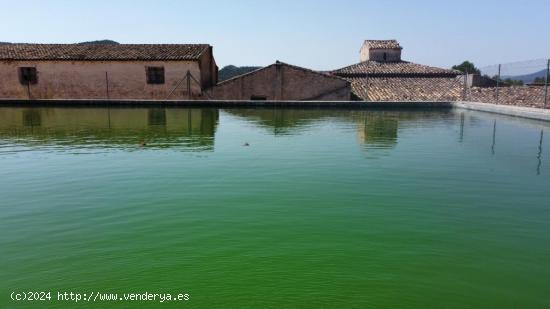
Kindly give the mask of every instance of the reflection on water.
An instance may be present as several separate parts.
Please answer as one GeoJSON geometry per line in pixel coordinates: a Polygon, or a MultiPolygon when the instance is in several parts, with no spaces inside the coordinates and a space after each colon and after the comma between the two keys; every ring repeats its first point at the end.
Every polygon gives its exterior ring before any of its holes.
{"type": "Polygon", "coordinates": [[[215,109],[206,109],[122,108],[1,108],[0,113],[0,138],[6,143],[12,143],[18,145],[43,145],[72,146],[77,148],[101,145],[107,147],[116,147],[125,148],[132,146],[147,145],[148,148],[159,148],[176,147],[187,150],[210,151],[214,148],[214,138],[219,118],[219,111],[215,109]]]}
{"type": "Polygon", "coordinates": [[[372,148],[392,148],[398,143],[398,134],[400,122],[407,123],[414,122],[420,119],[428,121],[433,120],[444,119],[452,113],[448,110],[440,110],[436,111],[422,110],[345,110],[322,109],[320,110],[306,109],[255,109],[235,109],[225,110],[230,114],[245,118],[247,121],[252,122],[259,126],[267,129],[275,135],[286,135],[299,134],[310,127],[325,121],[336,121],[354,124],[358,143],[367,149],[372,148]]]}
{"type": "Polygon", "coordinates": [[[363,144],[370,145],[371,147],[386,148],[391,148],[397,143],[399,120],[398,114],[394,112],[390,112],[388,113],[367,114],[359,119],[358,128],[358,134],[359,142],[363,144]]]}
{"type": "MultiPolygon", "coordinates": [[[[60,150],[90,148],[102,149],[106,148],[127,150],[169,148],[190,151],[213,151],[216,133],[220,120],[220,110],[207,108],[19,108],[2,107],[0,111],[0,152],[15,152],[33,147],[45,147],[51,150],[60,150]],[[27,147],[18,151],[17,147],[27,147]]],[[[275,137],[310,134],[327,125],[330,130],[338,130],[339,125],[346,130],[345,138],[356,142],[371,157],[381,154],[386,155],[390,153],[376,151],[395,149],[403,133],[425,128],[436,131],[438,127],[454,127],[459,144],[478,143],[486,137],[491,157],[509,152],[511,147],[516,147],[516,140],[522,140],[536,132],[537,147],[531,151],[527,145],[523,151],[529,151],[531,159],[536,158],[536,171],[540,176],[543,164],[543,154],[544,134],[540,123],[534,123],[524,120],[515,120],[521,126],[515,126],[510,118],[500,118],[494,115],[446,110],[354,110],[314,109],[283,109],[251,108],[247,109],[229,109],[221,111],[233,119],[222,119],[221,124],[241,121],[254,126],[245,130],[260,128],[275,137]],[[529,125],[534,126],[534,130],[528,129],[529,125]]],[[[431,133],[425,132],[417,135],[420,143],[431,133]]]]}
{"type": "MultiPolygon", "coordinates": [[[[241,307],[424,308],[440,303],[455,307],[506,308],[513,302],[520,308],[550,308],[548,293],[550,273],[550,216],[547,168],[550,164],[549,124],[490,114],[458,110],[355,110],[131,108],[0,108],[0,296],[22,288],[45,287],[61,291],[75,288],[92,291],[110,288],[121,291],[145,291],[154,287],[192,287],[193,306],[204,308],[225,308],[234,303],[241,307]],[[190,151],[211,151],[206,155],[190,151]]],[[[0,308],[11,308],[8,297],[0,297],[0,308]]]]}
{"type": "MultiPolygon", "coordinates": [[[[490,150],[490,155],[493,157],[500,155],[508,157],[515,155],[519,157],[529,157],[528,162],[536,157],[536,174],[541,175],[543,159],[544,129],[549,127],[549,123],[499,115],[471,112],[460,112],[460,124],[459,143],[467,142],[476,143],[480,140],[480,133],[490,128],[490,135],[491,141],[489,146],[490,150]],[[501,122],[503,127],[502,132],[499,129],[501,122]],[[466,113],[470,115],[466,122],[466,113]],[[536,138],[536,142],[531,141],[536,138]],[[510,124],[518,124],[516,126],[510,124]],[[497,146],[497,138],[499,141],[497,146]]],[[[514,158],[519,161],[524,158],[514,158]]],[[[517,162],[510,162],[510,164],[517,164],[517,162]]]]}
{"type": "Polygon", "coordinates": [[[33,109],[25,109],[27,110],[23,110],[23,126],[30,127],[39,127],[41,124],[41,114],[39,110],[33,109]]]}
{"type": "Polygon", "coordinates": [[[542,159],[542,155],[543,147],[542,149],[543,144],[544,134],[544,130],[541,130],[540,135],[539,145],[538,150],[537,158],[538,162],[537,169],[537,175],[540,175],[541,173],[542,159]]]}
{"type": "Polygon", "coordinates": [[[497,121],[495,118],[495,122],[493,124],[493,144],[491,144],[491,153],[494,157],[495,153],[495,147],[497,136],[497,121]]]}
{"type": "Polygon", "coordinates": [[[153,109],[149,109],[148,112],[148,122],[149,126],[166,126],[166,109],[155,108],[153,109]]]}

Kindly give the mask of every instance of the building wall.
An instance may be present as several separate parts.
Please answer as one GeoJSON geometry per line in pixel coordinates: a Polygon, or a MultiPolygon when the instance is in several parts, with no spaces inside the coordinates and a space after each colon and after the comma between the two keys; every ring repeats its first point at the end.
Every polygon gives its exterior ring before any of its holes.
{"type": "Polygon", "coordinates": [[[369,49],[366,44],[361,47],[360,53],[360,58],[361,62],[372,60],[371,61],[387,61],[391,62],[396,61],[401,61],[401,49],[369,49]],[[384,53],[386,53],[386,59],[384,60],[384,53]]]}
{"type": "MultiPolygon", "coordinates": [[[[169,99],[188,99],[187,84],[184,79],[188,70],[199,83],[204,80],[201,76],[199,62],[193,61],[154,61],[150,62],[142,61],[1,61],[0,66],[0,98],[25,99],[31,98],[36,99],[104,99],[108,97],[112,99],[166,99],[171,90],[180,82],[179,86],[169,99]],[[158,85],[146,84],[146,66],[163,66],[165,70],[165,83],[158,85]],[[37,67],[38,84],[30,85],[29,89],[19,81],[19,67],[37,67]],[[107,79],[109,92],[107,96],[107,79]]],[[[191,88],[192,98],[200,98],[202,94],[201,85],[191,81],[191,88]]],[[[216,64],[211,56],[212,63],[216,64]]]]}
{"type": "MultiPolygon", "coordinates": [[[[496,87],[497,85],[497,81],[491,78],[487,77],[477,74],[468,74],[467,85],[469,87],[496,87]]],[[[502,84],[501,82],[501,86],[507,86],[502,84]]]]}
{"type": "Polygon", "coordinates": [[[399,49],[374,49],[368,51],[366,58],[363,58],[363,54],[361,57],[361,61],[365,61],[369,60],[376,61],[384,61],[391,62],[400,61],[401,59],[401,50],[399,49]],[[384,54],[386,54],[386,58],[384,60],[384,54]]]}
{"type": "Polygon", "coordinates": [[[248,100],[255,99],[278,100],[316,100],[320,101],[324,100],[339,101],[350,100],[351,96],[351,87],[349,82],[336,77],[327,76],[308,70],[284,64],[278,63],[250,73],[239,76],[221,83],[209,91],[211,98],[221,100],[248,100]]]}
{"type": "Polygon", "coordinates": [[[202,73],[201,76],[201,81],[202,89],[206,89],[212,87],[216,85],[218,81],[218,68],[216,64],[215,60],[213,56],[213,48],[210,46],[209,50],[202,55],[199,61],[200,68],[202,73]]]}

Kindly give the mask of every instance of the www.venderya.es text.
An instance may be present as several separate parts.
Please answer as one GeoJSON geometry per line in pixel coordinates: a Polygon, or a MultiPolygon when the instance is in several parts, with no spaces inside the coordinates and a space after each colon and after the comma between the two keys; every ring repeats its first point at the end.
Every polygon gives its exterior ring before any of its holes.
{"type": "Polygon", "coordinates": [[[190,300],[190,293],[153,293],[149,292],[131,293],[98,292],[94,291],[84,293],[71,291],[19,291],[21,292],[13,291],[10,295],[12,301],[17,302],[72,302],[76,303],[83,302],[128,302],[132,301],[153,302],[163,303],[170,302],[184,302],[190,300]]]}

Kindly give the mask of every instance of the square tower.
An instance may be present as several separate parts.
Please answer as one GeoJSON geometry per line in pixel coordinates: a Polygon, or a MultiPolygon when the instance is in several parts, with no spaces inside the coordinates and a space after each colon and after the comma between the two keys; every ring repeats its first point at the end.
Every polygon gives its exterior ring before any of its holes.
{"type": "Polygon", "coordinates": [[[396,62],[401,61],[401,54],[402,48],[397,40],[365,40],[360,50],[360,58],[361,62],[367,61],[392,62],[396,62]]]}

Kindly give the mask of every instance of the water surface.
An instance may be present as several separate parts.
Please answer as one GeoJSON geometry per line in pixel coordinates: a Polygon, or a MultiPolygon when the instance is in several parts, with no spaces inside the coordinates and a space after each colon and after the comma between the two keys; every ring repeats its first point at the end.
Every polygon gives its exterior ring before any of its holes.
{"type": "Polygon", "coordinates": [[[460,110],[305,110],[281,109],[5,108],[0,109],[0,308],[141,308],[146,307],[233,308],[363,308],[372,307],[395,308],[550,308],[550,126],[544,123],[460,110]],[[9,295],[13,290],[125,292],[189,292],[191,300],[184,303],[34,303],[9,301],[9,295]]]}

